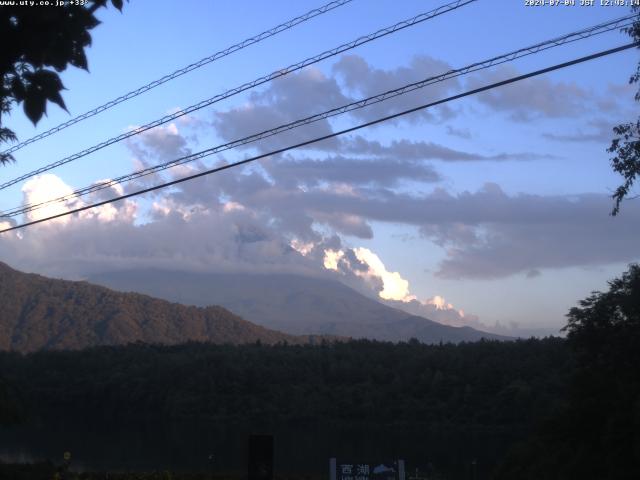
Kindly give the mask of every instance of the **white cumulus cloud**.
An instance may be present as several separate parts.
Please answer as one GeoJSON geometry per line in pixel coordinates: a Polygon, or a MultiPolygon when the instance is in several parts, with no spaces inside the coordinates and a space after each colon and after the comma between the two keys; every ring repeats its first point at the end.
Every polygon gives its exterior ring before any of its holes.
{"type": "MultiPolygon", "coordinates": [[[[22,188],[24,203],[30,205],[43,204],[41,207],[27,212],[25,216],[27,221],[34,221],[67,212],[75,206],[77,200],[61,203],[57,202],[45,204],[47,201],[72,194],[74,190],[54,174],[43,174],[35,177],[26,182],[22,188]]],[[[51,221],[58,223],[68,223],[69,217],[61,217],[51,221]]]]}
{"type": "Polygon", "coordinates": [[[363,247],[354,249],[354,253],[357,259],[369,267],[368,271],[364,272],[360,271],[356,271],[359,276],[372,276],[381,279],[383,288],[378,294],[382,299],[389,300],[411,301],[416,297],[409,294],[409,282],[401,276],[399,272],[389,272],[379,257],[369,249],[363,247]]]}

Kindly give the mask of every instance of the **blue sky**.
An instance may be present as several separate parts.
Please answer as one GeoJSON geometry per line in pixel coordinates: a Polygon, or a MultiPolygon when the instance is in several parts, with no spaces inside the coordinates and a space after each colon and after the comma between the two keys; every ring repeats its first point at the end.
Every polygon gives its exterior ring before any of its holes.
{"type": "MultiPolygon", "coordinates": [[[[217,227],[264,229],[264,239],[312,243],[317,251],[300,262],[282,261],[282,269],[323,270],[320,260],[328,249],[346,253],[334,275],[347,283],[377,293],[384,276],[363,258],[347,254],[363,247],[376,254],[386,269],[409,282],[404,304],[411,298],[433,310],[437,295],[466,313],[457,322],[558,328],[568,308],[593,290],[606,288],[606,281],[623,271],[627,263],[639,259],[640,212],[637,202],[626,202],[618,219],[609,217],[611,192],[620,182],[610,169],[607,152],[612,124],[633,120],[639,111],[627,81],[639,59],[636,49],[549,74],[481,96],[451,102],[445,108],[357,132],[369,150],[358,150],[347,140],[332,147],[295,152],[252,168],[139,201],[134,220],[118,211],[128,228],[99,226],[100,240],[78,229],[87,218],[23,233],[25,237],[0,240],[0,259],[27,270],[62,276],[81,277],[90,269],[135,265],[136,258],[158,266],[196,264],[206,269],[233,268],[215,259],[228,258],[222,239],[208,229],[217,227]],[[144,254],[143,225],[171,229],[169,216],[181,211],[181,222],[193,222],[186,231],[199,238],[195,219],[184,213],[195,206],[205,210],[210,243],[184,249],[184,242],[173,239],[144,254]],[[373,166],[366,180],[353,177],[349,161],[397,162],[398,167],[412,166],[424,176],[375,177],[373,166]],[[321,161],[334,161],[335,175],[322,172],[313,184],[301,174],[321,161]],[[409,162],[395,146],[406,142],[426,151],[409,162]],[[452,152],[446,159],[432,153],[434,145],[452,152]],[[369,154],[375,141],[385,148],[384,155],[369,154]],[[200,248],[211,256],[188,258],[200,248]],[[245,218],[223,218],[224,212],[245,218]],[[63,246],[83,245],[71,251],[63,246]]],[[[481,0],[463,8],[376,41],[281,80],[216,104],[143,138],[119,144],[51,172],[72,189],[125,173],[140,165],[166,161],[172,154],[203,149],[283,118],[294,119],[338,105],[341,99],[353,99],[443,68],[459,67],[630,13],[627,7],[529,7],[511,0],[481,0]]],[[[316,2],[211,2],[202,0],[141,2],[133,0],[119,13],[112,8],[98,14],[103,23],[92,32],[93,44],[88,53],[90,73],[70,68],[62,74],[65,101],[72,116],[320,5],[316,2]]],[[[17,163],[3,168],[3,179],[12,178],[164,115],[363,35],[439,6],[437,1],[356,1],[200,69],[16,153],[17,163]]],[[[517,73],[523,73],[628,42],[626,35],[614,32],[544,52],[410,98],[414,101],[445,96],[517,73]]],[[[7,122],[23,140],[71,118],[52,104],[46,117],[34,128],[17,108],[7,122]]],[[[36,189],[17,185],[0,193],[0,204],[13,207],[36,189]]],[[[252,264],[279,265],[278,255],[266,245],[242,260],[252,264]]],[[[237,159],[262,150],[260,146],[224,154],[201,165],[237,159]]],[[[352,115],[326,125],[334,129],[360,122],[365,117],[352,115]]],[[[37,187],[41,196],[57,189],[43,180],[37,187]]]]}

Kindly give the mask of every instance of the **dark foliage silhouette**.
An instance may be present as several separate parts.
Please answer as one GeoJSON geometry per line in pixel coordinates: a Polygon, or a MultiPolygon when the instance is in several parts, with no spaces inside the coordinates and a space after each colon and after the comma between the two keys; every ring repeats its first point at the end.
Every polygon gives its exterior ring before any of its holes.
{"type": "MultiPolygon", "coordinates": [[[[613,195],[615,204],[611,214],[615,216],[619,213],[621,203],[628,195],[635,181],[640,174],[640,117],[634,122],[624,123],[614,127],[614,132],[615,136],[607,152],[614,154],[610,161],[614,171],[618,173],[623,177],[624,181],[616,190],[613,195]]],[[[637,20],[633,25],[623,30],[636,42],[640,42],[640,20],[637,20]]],[[[640,82],[640,63],[639,63],[634,74],[629,79],[629,84],[634,84],[640,82]]],[[[640,88],[635,96],[635,101],[640,102],[640,88]]],[[[640,13],[640,6],[636,6],[632,7],[634,12],[640,13]]]]}
{"type": "MultiPolygon", "coordinates": [[[[17,140],[15,133],[8,128],[2,126],[2,115],[10,112],[14,104],[22,104],[25,114],[35,125],[46,112],[48,102],[56,103],[60,108],[67,109],[61,94],[64,87],[57,73],[65,70],[69,65],[88,70],[85,48],[91,45],[90,31],[100,23],[94,14],[97,9],[106,6],[108,0],[88,0],[83,6],[69,2],[63,6],[3,6],[0,11],[0,79],[0,144],[17,140]]],[[[15,160],[11,154],[0,154],[0,163],[5,163],[15,160]]],[[[123,0],[111,0],[111,4],[119,10],[123,9],[123,0]]]]}
{"type": "Polygon", "coordinates": [[[567,340],[574,361],[565,405],[541,426],[537,434],[519,448],[505,465],[499,478],[596,479],[636,479],[640,477],[640,369],[640,266],[633,263],[621,277],[610,282],[608,292],[595,292],[568,313],[567,340]]]}

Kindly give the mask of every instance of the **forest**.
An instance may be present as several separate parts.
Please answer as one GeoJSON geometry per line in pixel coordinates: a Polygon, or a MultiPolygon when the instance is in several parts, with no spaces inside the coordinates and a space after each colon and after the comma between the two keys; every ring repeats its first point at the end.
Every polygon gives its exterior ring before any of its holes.
{"type": "MultiPolygon", "coordinates": [[[[282,430],[289,432],[339,431],[360,432],[373,436],[421,440],[431,453],[429,461],[442,471],[454,474],[459,455],[450,447],[466,442],[482,459],[483,471],[492,469],[509,446],[527,436],[535,422],[541,421],[562,405],[572,361],[564,340],[557,338],[509,342],[487,341],[461,344],[425,345],[415,341],[397,344],[363,340],[315,345],[220,345],[193,343],[177,346],[158,346],[139,343],[126,346],[96,347],[79,351],[44,351],[30,354],[0,353],[1,400],[6,421],[54,425],[62,419],[68,424],[86,426],[100,432],[163,425],[206,425],[239,429],[282,430]]],[[[391,450],[420,464],[421,459],[397,446],[391,450]]],[[[353,454],[372,455],[369,450],[355,450],[353,454]]],[[[385,451],[374,446],[371,451],[385,451]]]]}
{"type": "Polygon", "coordinates": [[[468,464],[478,465],[479,478],[640,479],[640,348],[640,267],[634,264],[621,277],[611,282],[609,292],[595,292],[569,311],[565,338],[557,338],[426,345],[414,340],[395,344],[363,340],[307,345],[275,344],[218,345],[201,343],[166,346],[137,343],[124,346],[102,346],[76,351],[0,352],[0,411],[3,424],[80,425],[105,435],[108,430],[131,431],[143,425],[190,425],[234,431],[289,431],[294,449],[308,442],[307,455],[316,457],[321,472],[329,455],[334,455],[350,432],[360,432],[351,446],[340,451],[356,455],[385,453],[407,459],[409,465],[424,465],[427,450],[430,464],[446,478],[469,478],[468,464]],[[333,432],[324,448],[314,432],[333,432]]]}
{"type": "Polygon", "coordinates": [[[0,354],[0,372],[4,385],[4,401],[18,403],[12,418],[47,420],[62,414],[80,419],[89,418],[96,422],[175,421],[243,422],[268,418],[275,421],[355,423],[377,421],[387,424],[466,428],[482,427],[518,429],[551,409],[562,395],[570,358],[562,339],[551,339],[510,342],[487,341],[457,345],[450,344],[431,346],[413,342],[394,344],[362,340],[313,346],[285,345],[267,346],[256,344],[239,346],[192,343],[178,346],[158,346],[143,344],[109,347],[97,347],[80,351],[45,351],[26,355],[4,352],[0,354]]]}

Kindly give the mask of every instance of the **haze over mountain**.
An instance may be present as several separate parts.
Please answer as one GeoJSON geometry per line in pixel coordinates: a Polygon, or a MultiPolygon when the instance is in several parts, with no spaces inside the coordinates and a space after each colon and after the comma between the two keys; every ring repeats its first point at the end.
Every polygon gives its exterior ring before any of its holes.
{"type": "Polygon", "coordinates": [[[210,305],[221,305],[253,323],[292,334],[325,334],[391,341],[398,341],[416,338],[424,343],[475,341],[482,338],[501,339],[508,338],[467,327],[452,327],[381,304],[336,281],[291,274],[200,273],[182,272],[149,269],[111,272],[91,276],[89,281],[121,291],[133,291],[179,303],[203,307],[210,305]]]}
{"type": "Polygon", "coordinates": [[[310,338],[292,336],[257,326],[218,306],[197,307],[181,305],[135,293],[123,293],[87,283],[53,279],[38,275],[19,272],[0,262],[0,349],[27,352],[42,349],[76,349],[97,345],[125,344],[138,341],[149,343],[175,344],[193,341],[240,344],[259,341],[269,344],[285,341],[291,343],[306,343],[310,338]]]}

